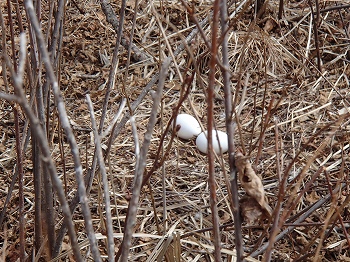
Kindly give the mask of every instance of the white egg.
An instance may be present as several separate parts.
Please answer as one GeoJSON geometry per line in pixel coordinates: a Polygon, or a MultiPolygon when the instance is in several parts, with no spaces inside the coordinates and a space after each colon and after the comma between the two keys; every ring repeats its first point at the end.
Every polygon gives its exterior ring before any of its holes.
{"type": "Polygon", "coordinates": [[[192,116],[188,114],[179,114],[176,119],[176,125],[178,125],[181,127],[180,128],[177,133],[178,137],[182,138],[183,139],[190,139],[197,135],[201,132],[201,128],[199,122],[192,116]]]}
{"type": "MultiPolygon", "coordinates": [[[[226,133],[222,131],[216,130],[212,130],[213,150],[218,154],[220,153],[220,149],[221,147],[221,152],[224,153],[228,151],[228,137],[226,133]]],[[[205,131],[200,134],[199,135],[196,140],[196,145],[199,150],[203,153],[207,153],[208,142],[207,135],[207,131],[205,131]]]]}

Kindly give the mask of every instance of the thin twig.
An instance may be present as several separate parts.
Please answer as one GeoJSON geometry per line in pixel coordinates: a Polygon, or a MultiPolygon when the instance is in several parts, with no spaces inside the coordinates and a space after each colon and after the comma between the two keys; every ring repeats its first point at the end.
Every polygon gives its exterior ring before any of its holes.
{"type": "Polygon", "coordinates": [[[143,179],[142,186],[144,186],[150,178],[155,171],[161,166],[162,166],[167,157],[172,146],[172,144],[173,140],[176,135],[176,127],[175,125],[176,121],[174,121],[176,118],[180,109],[180,108],[185,100],[188,96],[191,90],[191,85],[193,81],[195,75],[194,72],[191,76],[187,77],[183,83],[182,82],[183,89],[187,84],[187,87],[184,94],[180,99],[177,105],[174,109],[171,117],[168,123],[166,128],[161,136],[159,146],[157,150],[155,159],[151,169],[146,174],[143,179]],[[165,138],[170,129],[172,124],[173,124],[173,132],[170,138],[170,140],[164,154],[160,158],[161,154],[162,146],[164,143],[165,138]]]}
{"type": "MultiPolygon", "coordinates": [[[[266,130],[270,121],[272,115],[271,114],[272,107],[274,102],[274,98],[272,96],[272,100],[271,98],[265,117],[265,120],[263,124],[261,125],[261,129],[259,137],[257,141],[258,142],[258,146],[257,155],[254,162],[254,166],[253,167],[255,171],[257,170],[257,166],[259,162],[262,152],[264,141],[266,130]]],[[[267,90],[267,88],[265,88],[264,97],[265,99],[265,93],[267,90]]],[[[263,102],[262,106],[263,108],[265,107],[264,102],[263,102]]]]}
{"type": "Polygon", "coordinates": [[[25,5],[32,27],[35,32],[36,38],[39,44],[40,51],[46,70],[46,72],[50,80],[59,116],[60,121],[69,142],[74,162],[76,179],[78,186],[78,191],[87,234],[90,242],[90,247],[95,261],[101,261],[100,253],[97,244],[96,236],[95,236],[92,224],[91,215],[88,203],[88,198],[87,198],[81,163],[79,155],[79,150],[71,127],[56,77],[52,67],[48,51],[45,47],[44,37],[43,37],[40,26],[35,13],[33,3],[31,0],[25,0],[25,5]]]}
{"type": "Polygon", "coordinates": [[[5,216],[7,213],[7,207],[9,203],[13,193],[15,185],[17,181],[18,176],[18,172],[17,169],[16,169],[12,177],[10,186],[9,186],[5,201],[4,200],[2,211],[1,209],[0,218],[0,228],[1,228],[7,224],[5,222],[4,224],[5,216]]]}
{"type": "Polygon", "coordinates": [[[329,11],[337,10],[346,9],[350,8],[350,4],[346,4],[348,5],[343,5],[335,6],[323,9],[320,10],[320,13],[331,12],[329,11]]]}
{"type": "Polygon", "coordinates": [[[331,195],[331,203],[330,207],[327,211],[326,215],[324,219],[324,223],[323,227],[319,230],[320,234],[319,238],[318,239],[318,244],[316,249],[315,252],[313,260],[315,262],[317,262],[321,260],[319,255],[325,239],[327,232],[327,228],[328,228],[330,224],[334,223],[337,218],[338,220],[339,214],[338,212],[337,214],[337,203],[338,199],[334,193],[333,192],[332,187],[330,183],[329,175],[326,169],[324,169],[324,172],[327,183],[327,187],[330,195],[331,195]]]}
{"type": "MultiPolygon", "coordinates": [[[[272,215],[272,227],[271,231],[274,232],[277,230],[279,219],[280,214],[283,202],[284,196],[280,190],[279,194],[278,195],[277,202],[274,211],[272,215]]],[[[277,120],[275,117],[275,142],[276,160],[276,164],[277,174],[279,181],[280,183],[281,181],[281,177],[280,160],[278,144],[278,131],[277,120]]],[[[267,246],[267,250],[264,257],[265,261],[270,261],[273,248],[274,241],[270,241],[269,246],[267,246]]]]}
{"type": "Polygon", "coordinates": [[[316,18],[315,16],[312,5],[311,0],[309,0],[310,10],[311,8],[311,14],[313,18],[313,23],[314,37],[314,41],[317,57],[317,65],[318,71],[322,73],[322,64],[320,51],[319,44],[318,28],[319,24],[320,15],[320,11],[319,7],[318,0],[314,0],[316,1],[316,18]]]}
{"type": "Polygon", "coordinates": [[[16,143],[17,165],[18,178],[19,184],[18,182],[19,192],[19,229],[20,257],[20,261],[23,262],[25,261],[25,249],[26,245],[25,238],[25,234],[24,201],[24,181],[23,162],[24,164],[23,158],[23,154],[21,148],[21,144],[20,137],[21,137],[19,125],[19,120],[18,111],[16,107],[13,108],[15,123],[15,129],[16,135],[15,133],[16,143]]]}
{"type": "Polygon", "coordinates": [[[277,117],[274,117],[275,131],[275,143],[276,161],[276,171],[279,182],[282,180],[281,159],[279,144],[279,137],[278,122],[277,117]]]}
{"type": "Polygon", "coordinates": [[[138,204],[141,188],[144,170],[145,170],[146,164],[147,155],[154,127],[157,120],[157,114],[158,108],[160,104],[162,93],[169,67],[171,62],[171,58],[166,58],[163,62],[159,76],[159,81],[157,91],[153,93],[153,104],[149,122],[147,126],[147,130],[144,136],[144,140],[140,152],[140,156],[139,161],[136,165],[135,176],[132,196],[129,203],[127,215],[125,228],[123,241],[121,247],[121,253],[120,262],[128,262],[128,255],[130,251],[131,241],[133,231],[136,220],[136,216],[138,204]]]}
{"type": "MultiPolygon", "coordinates": [[[[111,135],[108,141],[108,145],[105,154],[105,158],[107,158],[110,152],[112,144],[117,137],[128,120],[130,116],[130,112],[127,112],[122,119],[118,124],[118,125],[114,127],[111,135]]],[[[155,74],[152,78],[147,84],[144,88],[141,93],[136,100],[132,103],[131,108],[133,112],[143,100],[148,93],[156,82],[158,81],[159,75],[155,74]]],[[[177,49],[173,52],[175,57],[179,55],[192,40],[196,35],[198,33],[198,29],[194,29],[186,38],[186,41],[185,41],[179,45],[177,49]]],[[[199,24],[202,26],[208,22],[208,18],[206,18],[199,24]]],[[[166,58],[172,59],[170,55],[169,57],[166,58]]]]}
{"type": "MultiPolygon", "coordinates": [[[[120,17],[120,23],[109,1],[107,0],[100,0],[102,10],[104,13],[106,17],[107,22],[109,22],[113,27],[116,32],[120,31],[121,26],[119,24],[123,25],[123,19],[124,18],[120,17]]],[[[131,40],[127,39],[127,38],[121,30],[121,44],[127,51],[130,47],[133,52],[134,52],[133,57],[136,61],[140,61],[149,60],[151,56],[149,56],[140,50],[131,40]]],[[[123,7],[121,7],[121,10],[123,10],[123,7]]],[[[136,10],[135,12],[135,17],[136,15],[136,10]]]]}
{"type": "Polygon", "coordinates": [[[237,254],[237,260],[238,262],[242,261],[243,257],[243,241],[241,225],[241,220],[239,204],[238,187],[238,179],[236,166],[235,161],[234,125],[232,117],[233,113],[231,83],[229,67],[228,40],[227,32],[228,27],[227,6],[227,1],[223,0],[221,3],[220,18],[221,16],[221,28],[224,33],[222,37],[222,61],[223,67],[222,71],[224,88],[225,100],[226,128],[228,136],[228,142],[229,148],[228,152],[229,156],[230,178],[231,189],[233,208],[234,223],[235,233],[235,242],[237,254]]]}
{"type": "Polygon", "coordinates": [[[214,113],[214,90],[215,86],[216,64],[216,59],[218,51],[218,45],[217,41],[218,33],[219,22],[220,4],[220,0],[215,0],[213,7],[213,17],[211,33],[211,57],[209,63],[209,70],[210,68],[209,77],[207,99],[207,113],[208,117],[207,122],[208,156],[208,174],[209,172],[208,183],[210,192],[210,203],[212,218],[213,230],[214,254],[214,258],[216,262],[222,261],[221,254],[221,239],[220,235],[219,222],[217,202],[216,190],[215,173],[215,163],[214,165],[215,157],[213,147],[213,132],[211,131],[214,127],[214,121],[213,117],[214,113]]]}
{"type": "MultiPolygon", "coordinates": [[[[76,261],[83,261],[77,241],[77,237],[76,236],[71,213],[67,202],[61,182],[57,175],[57,171],[54,163],[52,158],[48,143],[43,130],[38,119],[33,112],[29,104],[26,99],[21,83],[23,83],[23,76],[18,75],[14,72],[11,64],[6,54],[4,54],[4,57],[9,69],[18,98],[19,104],[31,123],[32,135],[36,137],[39,142],[39,145],[42,153],[43,159],[48,168],[49,173],[51,177],[53,184],[58,196],[64,216],[65,221],[67,224],[68,231],[74,254],[76,261]]],[[[21,53],[20,51],[21,58],[26,51],[25,36],[23,33],[21,36],[21,53]]]]}
{"type": "Polygon", "coordinates": [[[32,162],[37,164],[33,164],[33,171],[34,187],[35,197],[34,195],[35,207],[35,225],[34,229],[35,237],[35,249],[37,253],[43,244],[43,240],[45,237],[43,233],[43,224],[42,199],[42,173],[43,166],[42,168],[43,163],[40,158],[40,150],[36,136],[32,136],[32,162]]]}
{"type": "Polygon", "coordinates": [[[105,164],[104,162],[102,150],[100,138],[97,128],[96,119],[95,121],[94,111],[91,99],[89,94],[86,94],[86,98],[90,115],[91,122],[94,135],[95,148],[96,150],[99,165],[102,178],[104,193],[105,206],[106,218],[107,230],[108,252],[108,261],[111,262],[114,260],[114,251],[115,253],[114,247],[113,228],[113,224],[111,212],[111,206],[110,201],[109,188],[107,176],[105,164]]]}

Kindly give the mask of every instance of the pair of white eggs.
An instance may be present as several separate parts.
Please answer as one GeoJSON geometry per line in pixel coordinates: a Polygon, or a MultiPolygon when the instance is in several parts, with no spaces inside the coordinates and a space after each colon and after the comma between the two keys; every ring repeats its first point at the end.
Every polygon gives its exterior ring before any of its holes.
{"type": "MultiPolygon", "coordinates": [[[[203,153],[207,153],[208,142],[207,135],[207,131],[202,132],[199,122],[192,116],[187,114],[179,114],[176,119],[176,126],[179,125],[179,129],[177,133],[178,137],[182,138],[187,140],[197,136],[196,141],[196,145],[199,151],[203,153]]],[[[212,130],[213,149],[218,155],[220,152],[224,153],[228,151],[228,137],[226,133],[218,130],[212,130]]]]}

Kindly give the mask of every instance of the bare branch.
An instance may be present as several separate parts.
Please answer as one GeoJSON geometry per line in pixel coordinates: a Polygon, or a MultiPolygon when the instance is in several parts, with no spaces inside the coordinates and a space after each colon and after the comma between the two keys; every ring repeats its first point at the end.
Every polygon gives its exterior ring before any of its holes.
{"type": "MultiPolygon", "coordinates": [[[[65,196],[63,188],[62,183],[58,177],[56,167],[53,161],[47,140],[44,132],[37,117],[35,115],[26,99],[25,94],[21,85],[20,85],[24,81],[18,79],[19,75],[16,75],[11,66],[11,64],[7,55],[4,55],[6,61],[10,70],[16,93],[19,97],[19,103],[22,109],[27,116],[31,124],[32,135],[36,137],[43,155],[43,162],[46,164],[59,200],[61,205],[64,216],[65,222],[67,223],[69,236],[72,244],[74,254],[77,261],[83,261],[77,241],[77,237],[76,236],[71,213],[65,196]]],[[[24,45],[23,49],[26,45],[22,42],[21,44],[24,45]]]]}
{"type": "Polygon", "coordinates": [[[127,262],[131,244],[131,239],[136,217],[137,210],[140,194],[144,170],[145,170],[148,150],[150,144],[154,126],[157,120],[157,112],[159,107],[166,78],[171,61],[171,58],[166,58],[163,62],[159,76],[159,81],[157,91],[153,92],[153,104],[149,122],[147,126],[147,130],[144,136],[144,140],[143,144],[141,148],[139,162],[136,167],[132,198],[129,203],[124,234],[123,242],[121,248],[121,255],[120,262],[127,262]]]}
{"type": "Polygon", "coordinates": [[[141,61],[148,60],[151,58],[143,52],[133,43],[126,37],[120,29],[120,24],[123,25],[122,17],[120,17],[121,22],[119,23],[118,19],[115,13],[108,0],[100,0],[101,2],[102,11],[103,11],[106,17],[106,19],[113,27],[116,32],[120,31],[121,32],[120,37],[121,35],[121,44],[128,50],[131,46],[131,50],[134,52],[133,57],[136,61],[141,61]]]}
{"type": "MultiPolygon", "coordinates": [[[[108,147],[105,154],[105,159],[109,155],[111,147],[112,144],[117,137],[128,120],[130,116],[130,112],[127,112],[120,122],[118,124],[113,130],[108,142],[108,147]]],[[[132,103],[131,108],[133,112],[139,105],[143,100],[148,93],[158,80],[159,76],[158,74],[155,74],[152,78],[147,84],[144,88],[141,93],[136,100],[132,103]]],[[[188,43],[197,35],[199,29],[195,29],[186,37],[186,41],[182,42],[178,47],[173,53],[175,57],[179,55],[185,48],[188,43]]],[[[208,22],[208,18],[206,18],[199,24],[202,26],[208,22]]],[[[173,57],[169,56],[166,58],[173,59],[171,58],[173,57]]]]}
{"type": "Polygon", "coordinates": [[[95,146],[99,165],[103,183],[104,193],[105,204],[106,218],[107,230],[108,252],[108,261],[111,262],[114,260],[114,249],[113,228],[113,223],[111,213],[111,208],[109,192],[109,188],[107,176],[106,169],[104,162],[102,150],[101,146],[100,137],[98,133],[97,126],[94,114],[94,111],[91,99],[89,94],[87,93],[86,98],[90,115],[92,127],[94,135],[95,146]]]}
{"type": "Polygon", "coordinates": [[[238,181],[237,170],[235,162],[235,155],[234,132],[234,123],[232,118],[233,112],[233,108],[232,103],[233,97],[231,89],[231,84],[229,66],[228,43],[228,39],[227,32],[228,28],[227,5],[227,0],[222,0],[221,5],[220,13],[221,23],[221,28],[224,35],[222,37],[222,61],[223,67],[222,71],[224,88],[225,100],[226,129],[227,130],[229,146],[228,154],[229,154],[230,179],[232,199],[234,220],[235,226],[235,240],[237,255],[237,261],[242,261],[243,257],[243,239],[242,235],[240,211],[239,205],[238,186],[238,181]]]}
{"type": "Polygon", "coordinates": [[[214,247],[215,247],[214,254],[215,261],[222,261],[221,256],[221,241],[219,225],[219,221],[217,203],[216,189],[215,174],[215,168],[214,164],[215,158],[213,147],[213,132],[212,132],[214,125],[214,94],[215,80],[217,59],[216,59],[218,51],[218,45],[217,41],[218,35],[220,4],[220,0],[216,0],[213,5],[213,14],[211,42],[211,55],[209,63],[209,70],[210,68],[209,77],[208,89],[207,102],[207,110],[208,118],[207,122],[208,156],[208,171],[209,173],[208,182],[210,193],[210,204],[212,216],[214,247]]]}
{"type": "Polygon", "coordinates": [[[4,92],[0,92],[0,98],[6,100],[10,102],[15,102],[19,103],[20,101],[18,96],[10,94],[4,92]]]}
{"type": "MultiPolygon", "coordinates": [[[[89,238],[91,250],[95,261],[101,261],[100,253],[97,246],[96,237],[93,230],[90,210],[88,204],[88,198],[87,198],[81,163],[79,155],[79,150],[71,127],[69,121],[63,100],[61,95],[56,77],[54,73],[48,51],[45,47],[45,42],[34,9],[33,2],[30,0],[25,0],[25,6],[33,29],[34,29],[37,41],[38,41],[41,54],[47,73],[51,83],[54,96],[62,128],[64,129],[71,148],[71,152],[74,160],[76,181],[78,185],[78,190],[84,218],[86,230],[89,238]]],[[[69,208],[68,210],[70,214],[69,208]]]]}

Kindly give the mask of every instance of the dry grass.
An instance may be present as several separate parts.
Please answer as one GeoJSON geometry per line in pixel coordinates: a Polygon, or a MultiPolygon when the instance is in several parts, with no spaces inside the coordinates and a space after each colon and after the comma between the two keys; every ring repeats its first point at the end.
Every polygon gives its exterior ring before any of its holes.
{"type": "MultiPolygon", "coordinates": [[[[290,1],[284,5],[285,12],[282,20],[277,20],[279,1],[270,1],[264,16],[253,24],[254,10],[251,5],[246,5],[234,14],[238,2],[230,7],[229,12],[231,29],[229,33],[230,67],[232,74],[232,85],[237,101],[236,110],[239,122],[235,145],[249,155],[255,171],[261,176],[270,205],[273,209],[279,202],[282,211],[273,215],[281,217],[281,230],[277,229],[276,234],[292,226],[274,246],[271,261],[336,261],[349,261],[349,194],[348,190],[350,125],[349,121],[350,101],[349,79],[350,71],[349,41],[350,15],[346,8],[321,13],[318,29],[318,38],[322,72],[317,68],[317,53],[308,2],[290,1]],[[297,221],[308,207],[327,197],[329,193],[332,197],[302,220],[297,221]],[[280,186],[285,178],[285,190],[280,186]]],[[[199,153],[193,141],[184,141],[176,138],[164,162],[152,175],[149,184],[142,189],[129,261],[213,261],[212,226],[208,184],[207,157],[199,153]]],[[[115,31],[106,20],[98,2],[93,1],[77,2],[82,13],[70,1],[66,8],[61,64],[60,87],[79,148],[85,175],[91,166],[94,153],[94,144],[89,114],[85,100],[85,92],[90,92],[97,122],[101,116],[109,69],[115,43],[115,31]]],[[[172,55],[159,29],[155,12],[159,16],[173,52],[195,28],[190,15],[178,1],[140,1],[133,42],[152,59],[141,62],[132,61],[125,76],[127,51],[121,47],[115,86],[112,90],[105,122],[105,129],[110,125],[124,96],[130,104],[137,99],[146,85],[157,72],[164,57],[172,55]]],[[[158,121],[154,129],[146,167],[146,171],[151,169],[157,156],[158,146],[167,149],[171,136],[169,131],[161,145],[160,141],[174,108],[179,102],[184,92],[181,81],[194,70],[190,55],[197,60],[198,70],[190,93],[179,111],[194,115],[205,127],[207,118],[206,94],[209,53],[201,37],[197,35],[191,42],[188,51],[183,51],[176,57],[165,86],[158,121]]],[[[106,164],[109,179],[116,250],[120,246],[128,204],[131,196],[136,159],[134,139],[131,126],[128,121],[112,144],[106,164]]],[[[0,204],[4,205],[15,171],[16,157],[13,113],[9,103],[1,98],[0,103],[0,204]]],[[[232,206],[225,177],[228,172],[227,154],[215,163],[223,261],[235,261],[235,241],[232,206]]],[[[48,134],[52,155],[59,173],[67,176],[67,199],[71,200],[76,190],[73,162],[68,144],[64,140],[62,153],[59,145],[60,137],[56,111],[52,103],[51,120],[48,134]]],[[[18,257],[19,234],[18,216],[18,182],[15,183],[0,234],[2,257],[6,261],[15,261],[18,257]]],[[[31,255],[34,240],[34,204],[32,152],[30,142],[24,152],[24,181],[26,252],[31,255]]],[[[265,250],[258,251],[268,242],[274,222],[266,219],[255,225],[242,224],[244,250],[248,256],[247,261],[261,261],[265,250]]],[[[103,196],[102,180],[97,171],[89,197],[94,227],[103,259],[107,256],[106,226],[103,196]]],[[[148,94],[133,112],[141,146],[152,106],[152,97],[148,94]]],[[[215,93],[214,118],[217,129],[225,131],[224,99],[221,76],[218,71],[215,93]]],[[[73,214],[82,253],[89,257],[89,246],[80,207],[73,214]]],[[[191,1],[199,22],[210,15],[212,5],[209,1],[191,1]]],[[[129,36],[131,31],[134,1],[127,1],[124,35],[129,36]]],[[[58,261],[72,261],[71,247],[66,236],[58,261]]],[[[58,230],[62,223],[62,212],[56,202],[55,222],[58,230]]],[[[350,1],[321,2],[320,10],[350,1]]],[[[12,93],[14,89],[6,90],[4,80],[0,77],[0,91],[12,93]]],[[[25,134],[26,115],[21,114],[21,133],[25,134]]],[[[206,37],[210,40],[210,27],[208,23],[202,27],[206,37]]],[[[109,134],[102,138],[103,149],[108,145],[109,134]]],[[[130,111],[127,104],[120,118],[130,111]]],[[[48,25],[44,15],[42,21],[44,30],[48,25]]],[[[1,11],[5,14],[6,7],[2,2],[1,11]]],[[[245,195],[242,189],[238,196],[245,195]]],[[[119,3],[113,7],[119,10],[119,3]]]]}

